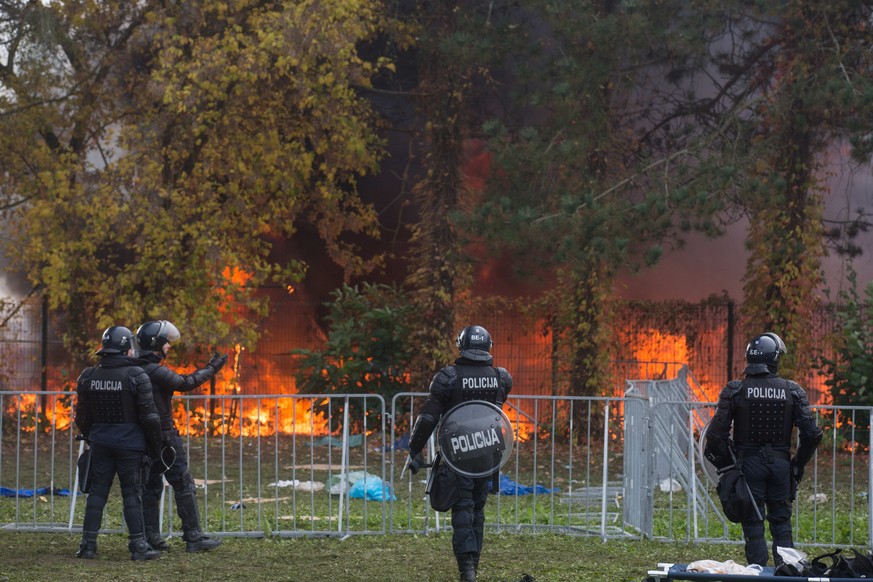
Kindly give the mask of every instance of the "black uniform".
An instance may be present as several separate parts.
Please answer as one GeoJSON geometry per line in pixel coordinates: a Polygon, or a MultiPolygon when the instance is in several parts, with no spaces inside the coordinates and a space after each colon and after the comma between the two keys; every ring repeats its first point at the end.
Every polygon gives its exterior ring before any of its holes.
{"type": "MultiPolygon", "coordinates": [[[[775,563],[780,564],[782,560],[777,551],[777,547],[793,547],[791,519],[792,509],[792,471],[800,479],[805,465],[812,457],[824,433],[816,424],[805,392],[797,383],[783,379],[760,364],[750,364],[745,371],[746,377],[741,381],[730,381],[720,393],[716,412],[707,432],[705,455],[719,468],[733,464],[733,455],[741,463],[744,475],[761,513],[769,522],[773,543],[772,549],[775,563]],[[798,427],[800,442],[795,458],[791,459],[792,429],[798,427]],[[733,426],[733,448],[728,440],[733,426]]],[[[768,559],[763,520],[753,518],[742,523],[745,540],[745,552],[748,563],[766,566],[768,559]]]]}
{"type": "Polygon", "coordinates": [[[123,500],[123,514],[129,533],[129,547],[136,560],[147,558],[148,547],[143,548],[144,534],[142,507],[142,476],[151,456],[159,454],[161,440],[160,423],[148,377],[142,369],[134,365],[130,357],[120,354],[102,355],[98,366],[85,369],[77,380],[76,426],[91,444],[90,491],[87,497],[80,553],[88,554],[80,557],[93,557],[104,509],[114,476],[118,474],[123,500]]]}
{"type": "Polygon", "coordinates": [[[164,476],[174,491],[177,511],[182,523],[183,538],[188,544],[189,551],[209,549],[220,544],[220,540],[212,540],[202,534],[194,480],[190,473],[182,439],[174,425],[172,404],[173,392],[190,392],[215,376],[215,369],[210,365],[191,374],[181,375],[161,364],[164,354],[160,352],[143,352],[136,361],[147,373],[154,389],[156,405],[159,413],[164,445],[171,445],[176,451],[175,462],[163,473],[164,466],[153,467],[143,497],[143,508],[148,539],[154,548],[167,549],[166,542],[160,538],[159,515],[159,505],[164,476]]]}
{"type": "MultiPolygon", "coordinates": [[[[434,377],[429,387],[429,395],[415,424],[410,441],[410,457],[420,454],[442,415],[461,402],[473,400],[482,400],[501,406],[512,389],[512,377],[506,369],[492,366],[492,356],[485,350],[474,349],[463,351],[453,365],[442,368],[434,377]]],[[[460,498],[452,508],[452,548],[461,572],[471,564],[477,570],[483,544],[485,516],[484,509],[487,500],[488,486],[493,477],[472,478],[454,473],[460,492],[460,498]]]]}

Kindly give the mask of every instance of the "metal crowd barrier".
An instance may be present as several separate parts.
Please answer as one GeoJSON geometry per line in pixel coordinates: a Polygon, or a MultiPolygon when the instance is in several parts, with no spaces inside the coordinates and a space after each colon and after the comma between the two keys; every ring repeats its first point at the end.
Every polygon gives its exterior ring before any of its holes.
{"type": "MultiPolygon", "coordinates": [[[[196,484],[204,530],[218,536],[263,537],[382,535],[389,533],[428,533],[450,528],[450,515],[431,510],[424,493],[427,471],[400,476],[408,454],[409,431],[427,394],[419,392],[397,394],[388,406],[379,395],[180,395],[175,398],[175,415],[196,484]]],[[[513,395],[503,407],[517,435],[511,457],[500,471],[500,494],[489,498],[485,523],[490,529],[508,532],[548,532],[605,539],[643,537],[661,540],[741,543],[740,527],[723,519],[714,486],[699,456],[699,417],[712,403],[657,401],[644,397],[578,397],[513,395]]],[[[85,499],[76,493],[75,463],[80,449],[70,409],[76,397],[68,392],[0,392],[0,530],[78,532],[81,527],[85,499]]],[[[814,407],[826,436],[807,472],[794,507],[795,537],[799,545],[869,547],[873,534],[869,517],[873,512],[870,407],[814,407]]],[[[114,485],[104,517],[103,531],[124,532],[119,489],[114,485]]],[[[164,535],[180,535],[171,487],[165,486],[161,507],[164,535]]]]}

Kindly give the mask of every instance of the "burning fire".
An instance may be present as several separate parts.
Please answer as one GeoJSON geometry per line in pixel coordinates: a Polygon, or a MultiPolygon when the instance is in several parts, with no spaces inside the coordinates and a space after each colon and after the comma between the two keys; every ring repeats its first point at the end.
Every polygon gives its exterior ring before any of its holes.
{"type": "Polygon", "coordinates": [[[20,428],[21,432],[33,432],[38,425],[44,433],[53,430],[66,430],[73,426],[72,395],[67,394],[59,398],[54,396],[50,397],[33,394],[20,394],[7,398],[10,402],[6,407],[2,414],[17,423],[20,414],[21,421],[20,428]]]}
{"type": "Polygon", "coordinates": [[[688,349],[686,336],[665,333],[652,329],[641,336],[642,344],[634,349],[634,360],[641,362],[669,362],[688,363],[688,349]]]}
{"type": "MultiPolygon", "coordinates": [[[[280,434],[300,434],[325,436],[331,433],[328,419],[316,409],[324,403],[319,399],[302,396],[292,397],[286,395],[298,393],[292,374],[276,370],[268,358],[260,362],[250,370],[243,367],[245,349],[237,343],[232,354],[230,363],[215,379],[214,386],[204,385],[200,390],[224,397],[212,399],[194,399],[186,402],[181,399],[174,399],[174,422],[180,433],[201,436],[206,434],[239,437],[273,436],[278,429],[280,434]],[[246,398],[241,395],[262,393],[258,385],[261,381],[265,386],[278,387],[278,395],[274,397],[267,395],[260,398],[246,398]]],[[[177,369],[180,373],[190,373],[195,368],[191,367],[185,372],[177,369]]]]}
{"type": "Polygon", "coordinates": [[[188,408],[179,400],[174,408],[174,423],[182,435],[202,436],[207,433],[235,437],[274,436],[277,430],[282,434],[300,434],[316,436],[324,436],[330,434],[328,421],[322,413],[312,411],[323,402],[318,399],[302,397],[272,397],[266,396],[259,399],[241,398],[219,401],[214,400],[188,408]]]}

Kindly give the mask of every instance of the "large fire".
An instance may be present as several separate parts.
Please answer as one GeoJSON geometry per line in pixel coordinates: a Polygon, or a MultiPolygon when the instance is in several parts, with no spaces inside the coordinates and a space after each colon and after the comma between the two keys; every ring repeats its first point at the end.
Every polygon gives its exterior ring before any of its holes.
{"type": "MultiPolygon", "coordinates": [[[[277,430],[282,434],[299,434],[322,436],[330,434],[328,421],[323,414],[313,410],[319,405],[324,403],[320,399],[302,398],[282,396],[272,397],[266,396],[258,399],[246,398],[223,399],[216,405],[217,400],[208,400],[204,403],[188,406],[177,400],[177,404],[174,409],[174,422],[180,433],[186,435],[201,436],[208,432],[213,435],[260,437],[275,435],[277,430]]],[[[203,402],[199,398],[193,402],[203,402]]]]}
{"type": "MultiPolygon", "coordinates": [[[[328,403],[323,399],[298,394],[291,359],[284,356],[289,350],[284,344],[273,350],[283,357],[252,357],[240,346],[235,346],[228,364],[214,380],[186,396],[174,398],[174,419],[181,433],[195,436],[214,435],[255,437],[282,434],[330,435],[341,429],[337,421],[343,402],[340,398],[330,403],[333,422],[326,412],[328,403]]],[[[551,359],[554,353],[553,334],[543,322],[526,327],[521,333],[516,329],[501,329],[502,320],[495,320],[493,334],[498,337],[512,337],[515,343],[527,346],[520,352],[509,343],[495,343],[495,362],[512,370],[515,394],[541,394],[551,386],[551,393],[560,397],[559,381],[555,377],[551,359]],[[537,385],[545,378],[553,378],[545,386],[537,385]]],[[[618,339],[628,356],[608,392],[611,396],[622,397],[624,378],[673,378],[679,367],[693,358],[699,347],[690,346],[687,336],[651,329],[618,331],[618,339]]],[[[16,395],[2,399],[4,417],[14,419],[20,414],[22,430],[65,430],[73,426],[74,393],[60,392],[58,397],[33,394],[16,395]]],[[[533,399],[512,400],[504,408],[518,439],[523,442],[537,437],[537,432],[548,428],[551,411],[533,399]]],[[[708,377],[705,370],[695,371],[704,393],[712,401],[725,381],[721,370],[712,371],[717,377],[708,377]]],[[[558,418],[570,418],[570,409],[566,401],[557,403],[558,418]]],[[[239,271],[229,271],[224,275],[230,279],[245,278],[239,271]]],[[[179,373],[192,373],[196,367],[177,367],[171,365],[179,373]]],[[[381,428],[368,418],[366,426],[368,432],[381,428]]],[[[363,426],[363,418],[359,415],[354,421],[363,426]]]]}
{"type": "MultiPolygon", "coordinates": [[[[174,422],[180,433],[200,436],[206,434],[249,437],[274,435],[277,430],[281,434],[327,435],[331,433],[328,418],[316,410],[324,403],[321,399],[302,396],[290,397],[298,392],[293,376],[277,373],[269,362],[259,364],[257,380],[268,386],[278,386],[281,396],[252,398],[246,396],[260,392],[257,386],[248,387],[242,367],[244,347],[236,345],[228,366],[215,379],[214,385],[209,387],[210,394],[221,398],[193,399],[186,405],[183,399],[174,399],[174,422]]],[[[177,372],[190,373],[194,367],[177,372]]]]}
{"type": "Polygon", "coordinates": [[[72,407],[74,400],[69,394],[60,398],[53,397],[49,398],[44,395],[30,394],[17,394],[4,398],[8,403],[3,411],[4,416],[13,420],[22,432],[32,432],[38,427],[45,432],[53,430],[66,430],[73,426],[73,411],[72,407]]]}

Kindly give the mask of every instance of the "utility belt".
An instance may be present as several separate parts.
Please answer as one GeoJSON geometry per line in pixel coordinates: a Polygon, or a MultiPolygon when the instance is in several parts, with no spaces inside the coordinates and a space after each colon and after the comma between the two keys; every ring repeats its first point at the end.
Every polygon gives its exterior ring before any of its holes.
{"type": "Polygon", "coordinates": [[[789,451],[774,448],[769,442],[762,445],[737,445],[737,462],[741,462],[743,458],[749,458],[754,456],[758,456],[768,464],[773,462],[776,458],[790,461],[791,456],[789,451]]]}

